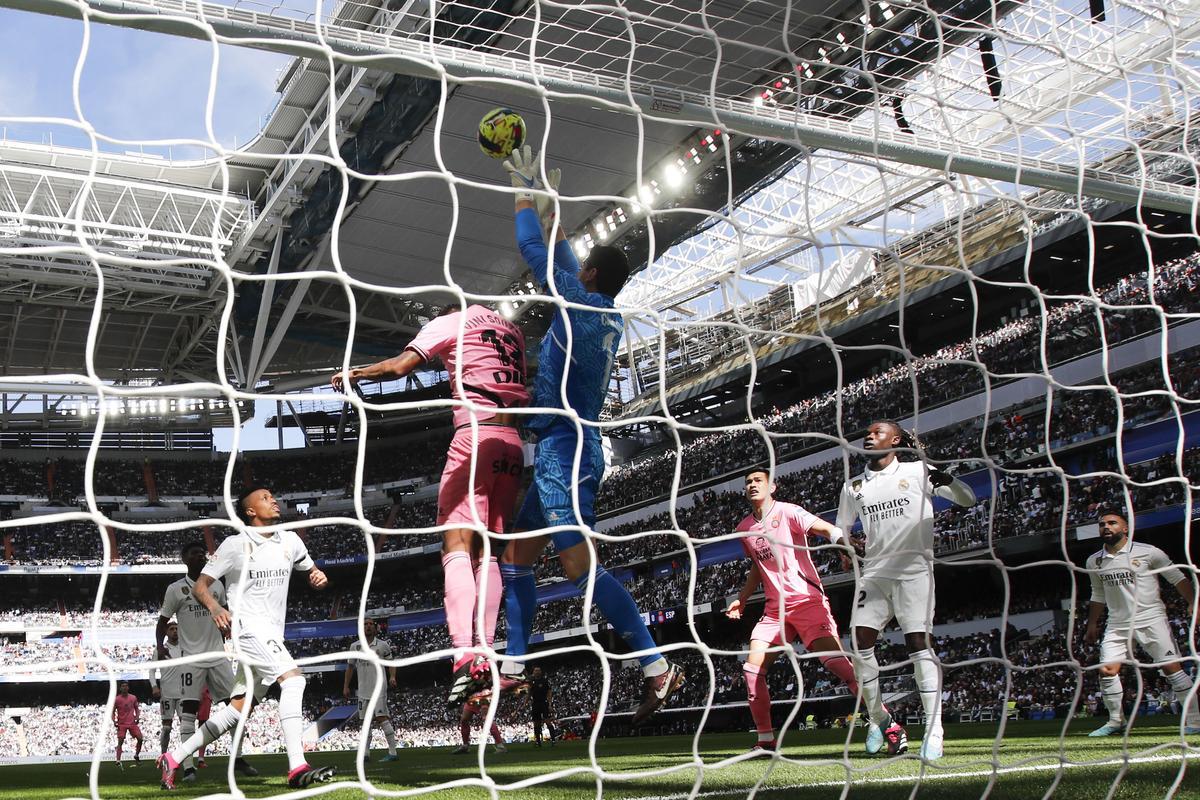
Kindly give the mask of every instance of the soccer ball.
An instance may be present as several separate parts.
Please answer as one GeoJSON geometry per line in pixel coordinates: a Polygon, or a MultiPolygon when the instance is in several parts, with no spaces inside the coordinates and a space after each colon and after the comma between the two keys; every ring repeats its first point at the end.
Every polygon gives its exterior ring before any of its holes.
{"type": "Polygon", "coordinates": [[[495,108],[485,114],[479,123],[478,134],[478,142],[481,149],[488,156],[497,159],[507,158],[513,151],[523,145],[525,138],[525,122],[520,115],[508,108],[495,108]]]}

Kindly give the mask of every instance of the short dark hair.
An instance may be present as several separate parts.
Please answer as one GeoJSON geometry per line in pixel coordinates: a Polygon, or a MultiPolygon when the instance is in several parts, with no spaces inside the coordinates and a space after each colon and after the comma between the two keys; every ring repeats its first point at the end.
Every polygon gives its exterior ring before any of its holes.
{"type": "Polygon", "coordinates": [[[1128,518],[1126,514],[1123,510],[1119,510],[1115,507],[1109,506],[1100,506],[1097,511],[1097,519],[1100,519],[1106,516],[1115,516],[1119,518],[1128,526],[1128,518]]]}
{"type": "Polygon", "coordinates": [[[891,426],[898,434],[901,440],[899,444],[899,449],[919,450],[924,448],[915,433],[907,430],[896,420],[888,418],[877,419],[872,421],[870,425],[881,424],[885,424],[891,426]]]}
{"type": "Polygon", "coordinates": [[[595,269],[597,273],[596,282],[596,287],[599,292],[611,298],[615,298],[623,288],[629,277],[630,271],[628,259],[622,250],[612,245],[598,245],[593,248],[584,262],[584,268],[595,269]]]}
{"type": "Polygon", "coordinates": [[[180,552],[181,559],[189,552],[194,549],[202,549],[207,553],[207,546],[204,542],[197,540],[191,540],[182,545],[180,552]]]}
{"type": "Polygon", "coordinates": [[[771,472],[769,468],[764,466],[755,466],[745,471],[744,478],[748,478],[755,473],[764,473],[769,481],[771,477],[771,472]]]}
{"type": "Polygon", "coordinates": [[[244,504],[246,499],[250,497],[255,492],[266,489],[269,491],[269,487],[260,484],[258,485],[253,485],[245,489],[238,497],[235,510],[240,520],[244,523],[249,524],[250,520],[246,514],[244,504]]]}

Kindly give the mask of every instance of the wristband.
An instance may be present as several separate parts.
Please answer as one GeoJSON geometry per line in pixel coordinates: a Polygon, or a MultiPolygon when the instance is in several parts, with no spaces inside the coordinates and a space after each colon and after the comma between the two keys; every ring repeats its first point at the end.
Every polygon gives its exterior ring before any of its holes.
{"type": "Polygon", "coordinates": [[[829,533],[829,539],[830,543],[835,545],[845,539],[844,532],[839,528],[835,527],[832,532],[829,533]]]}

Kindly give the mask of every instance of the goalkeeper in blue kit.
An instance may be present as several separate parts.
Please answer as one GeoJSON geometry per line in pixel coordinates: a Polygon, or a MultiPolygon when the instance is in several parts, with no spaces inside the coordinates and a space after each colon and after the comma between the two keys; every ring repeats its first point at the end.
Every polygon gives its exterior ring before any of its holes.
{"type": "MultiPolygon", "coordinates": [[[[504,163],[516,188],[515,219],[517,245],[540,287],[577,307],[559,308],[541,344],[532,402],[534,407],[562,409],[562,413],[544,413],[533,416],[526,427],[538,436],[534,461],[534,479],[516,519],[516,529],[524,531],[570,525],[570,530],[510,541],[501,559],[508,640],[506,659],[501,666],[502,688],[524,686],[524,664],[512,658],[527,654],[536,604],[536,589],[532,565],[552,540],[567,578],[584,592],[590,576],[594,576],[594,602],[632,650],[636,651],[645,677],[644,696],[632,719],[639,725],[661,708],[684,681],[684,671],[666,660],[658,650],[633,599],[623,585],[598,564],[594,566],[581,529],[595,526],[594,502],[605,468],[600,431],[595,425],[604,401],[624,327],[621,314],[612,310],[615,298],[629,277],[629,264],[621,250],[610,246],[596,246],[580,266],[559,227],[553,250],[553,281],[544,230],[552,226],[553,202],[529,190],[538,188],[538,163],[528,146],[504,163]],[[577,474],[575,461],[580,435],[571,414],[582,422],[582,447],[577,474]],[[578,517],[573,500],[573,488],[578,494],[578,517]]],[[[560,172],[556,169],[546,176],[551,189],[557,189],[560,172]]]]}

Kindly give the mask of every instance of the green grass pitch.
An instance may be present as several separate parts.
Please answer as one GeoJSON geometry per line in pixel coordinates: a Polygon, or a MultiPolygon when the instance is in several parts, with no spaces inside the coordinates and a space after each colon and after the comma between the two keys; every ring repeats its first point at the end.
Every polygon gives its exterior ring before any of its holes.
{"type": "MultiPolygon", "coordinates": [[[[1053,798],[1057,800],[1146,800],[1160,798],[1200,799],[1200,736],[1184,744],[1177,727],[1153,723],[1136,726],[1127,741],[1128,764],[1121,738],[1090,739],[1082,735],[1096,726],[1089,720],[1072,725],[1067,737],[1060,741],[1061,722],[1012,722],[997,749],[995,725],[954,725],[947,727],[947,756],[935,766],[926,768],[915,797],[945,800],[986,796],[993,798],[1053,798]],[[993,778],[990,763],[995,756],[1002,771],[993,778]],[[1076,765],[1058,770],[1061,760],[1076,765]]],[[[702,735],[699,744],[701,770],[692,754],[692,736],[600,739],[596,762],[606,773],[602,784],[603,798],[655,798],[684,800],[697,782],[698,798],[744,798],[760,780],[759,796],[767,798],[840,798],[848,773],[840,763],[846,742],[844,730],[791,732],[781,759],[757,758],[741,760],[754,737],[750,734],[702,735]]],[[[522,787],[500,790],[502,800],[572,800],[597,797],[597,776],[591,771],[586,742],[566,742],[537,749],[531,744],[513,744],[508,754],[486,754],[487,775],[500,787],[523,783],[522,787]],[[530,782],[556,772],[567,773],[541,783],[530,782]]],[[[438,800],[483,800],[490,795],[484,788],[468,786],[431,790],[436,784],[480,778],[476,749],[469,755],[453,755],[449,748],[403,750],[397,763],[368,762],[364,777],[381,792],[422,791],[421,796],[438,800]]],[[[0,767],[0,797],[39,800],[88,796],[87,763],[0,767]]],[[[868,758],[861,753],[861,729],[849,750],[853,778],[846,796],[858,800],[909,798],[922,770],[915,759],[868,758]]],[[[153,763],[121,771],[111,762],[102,763],[99,776],[100,797],[113,799],[164,798],[153,763]]],[[[286,763],[281,755],[251,757],[263,774],[255,779],[239,779],[238,786],[249,797],[267,797],[286,791],[281,776],[286,763]]],[[[198,781],[172,793],[180,799],[227,792],[224,759],[212,759],[198,781]]],[[[311,763],[336,765],[340,781],[358,781],[354,753],[316,753],[311,763]]],[[[342,800],[355,800],[372,796],[363,786],[329,784],[319,796],[342,800]]],[[[922,731],[909,729],[915,743],[922,731]]]]}

